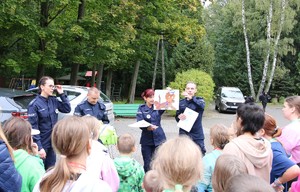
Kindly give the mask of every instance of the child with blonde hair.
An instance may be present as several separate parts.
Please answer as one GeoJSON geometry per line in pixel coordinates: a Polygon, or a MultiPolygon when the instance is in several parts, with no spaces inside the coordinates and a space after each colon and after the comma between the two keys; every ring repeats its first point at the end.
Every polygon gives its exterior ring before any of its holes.
{"type": "Polygon", "coordinates": [[[126,133],[118,137],[117,144],[117,148],[120,154],[120,156],[114,159],[114,162],[118,172],[120,179],[120,187],[118,191],[121,192],[128,191],[139,192],[143,192],[142,185],[143,179],[145,174],[143,168],[136,160],[131,157],[132,153],[134,153],[136,149],[135,146],[135,140],[133,136],[129,134],[126,133]]]}
{"type": "Polygon", "coordinates": [[[206,191],[211,192],[213,191],[212,187],[212,183],[211,180],[215,165],[217,158],[221,155],[222,151],[225,146],[229,141],[229,136],[227,127],[221,124],[217,124],[210,128],[210,142],[214,149],[211,153],[206,154],[203,158],[204,170],[203,178],[197,186],[198,188],[198,192],[202,192],[206,191]]]}
{"type": "Polygon", "coordinates": [[[83,116],[82,119],[87,125],[93,135],[92,142],[91,154],[89,156],[87,160],[87,171],[95,176],[108,183],[112,189],[114,191],[118,191],[120,180],[115,166],[113,160],[112,160],[107,152],[107,148],[104,145],[97,141],[99,137],[99,132],[100,128],[103,124],[103,123],[93,116],[83,116]]]}
{"type": "Polygon", "coordinates": [[[225,189],[226,183],[228,182],[229,178],[238,174],[245,173],[249,173],[245,164],[240,158],[233,155],[227,154],[223,154],[218,157],[218,158],[215,165],[214,171],[212,177],[212,185],[214,192],[223,192],[225,189]]]}
{"type": "Polygon", "coordinates": [[[201,179],[202,169],[202,154],[199,147],[187,136],[179,136],[166,141],[158,150],[153,161],[152,168],[157,171],[160,179],[160,188],[164,189],[164,191],[173,190],[182,191],[186,192],[191,190],[193,185],[197,184],[197,181],[201,179]]]}
{"type": "Polygon", "coordinates": [[[109,192],[112,191],[109,185],[105,182],[96,177],[93,177],[86,169],[86,164],[87,158],[91,152],[92,138],[92,134],[84,121],[82,121],[81,117],[71,116],[72,117],[67,117],[61,120],[56,123],[53,129],[52,136],[52,144],[57,153],[60,157],[55,165],[53,169],[51,169],[35,187],[33,191],[50,192],[55,192],[60,191],[64,192],[81,191],[88,191],[92,192],[101,191],[109,192]]]}
{"type": "Polygon", "coordinates": [[[158,174],[157,171],[153,170],[150,170],[145,174],[142,186],[145,192],[160,192],[163,191],[159,189],[159,179],[160,179],[158,174]]]}

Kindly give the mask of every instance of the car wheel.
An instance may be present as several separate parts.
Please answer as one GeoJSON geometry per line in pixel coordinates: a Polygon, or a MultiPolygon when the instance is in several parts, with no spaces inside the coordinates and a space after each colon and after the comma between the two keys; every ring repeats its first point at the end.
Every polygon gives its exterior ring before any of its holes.
{"type": "Polygon", "coordinates": [[[218,108],[219,113],[220,113],[224,112],[222,111],[220,105],[218,108]]]}

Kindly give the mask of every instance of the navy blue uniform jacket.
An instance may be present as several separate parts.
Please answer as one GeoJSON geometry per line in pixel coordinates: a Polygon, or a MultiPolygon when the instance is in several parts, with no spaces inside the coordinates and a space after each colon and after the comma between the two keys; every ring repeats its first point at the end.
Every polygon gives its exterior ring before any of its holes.
{"type": "Polygon", "coordinates": [[[86,100],[79,104],[78,104],[76,108],[75,107],[74,115],[78,116],[82,116],[89,115],[96,117],[97,119],[102,121],[103,123],[108,124],[109,122],[108,116],[107,115],[106,106],[102,103],[98,102],[94,105],[91,104],[86,100]]]}
{"type": "Polygon", "coordinates": [[[184,112],[185,108],[187,107],[193,110],[199,114],[190,132],[188,132],[180,128],[179,133],[181,134],[185,134],[189,136],[194,140],[200,140],[204,139],[204,136],[202,124],[202,118],[205,106],[205,102],[203,98],[201,97],[195,97],[195,96],[190,100],[184,99],[180,100],[179,105],[179,110],[176,111],[176,114],[175,118],[178,123],[179,120],[178,115],[179,115],[184,112]]]}
{"type": "Polygon", "coordinates": [[[145,104],[143,104],[139,106],[136,117],[137,121],[144,120],[150,123],[150,124],[158,126],[155,130],[151,131],[147,131],[147,127],[141,127],[142,131],[141,139],[140,140],[140,144],[145,145],[152,145],[157,146],[163,143],[166,139],[165,133],[164,132],[161,126],[161,116],[164,112],[164,110],[153,110],[153,105],[151,109],[145,104]]]}
{"type": "Polygon", "coordinates": [[[66,94],[62,93],[60,97],[62,101],[60,101],[55,97],[57,96],[50,96],[46,98],[40,95],[38,95],[35,99],[31,101],[28,107],[28,119],[31,124],[33,129],[36,129],[40,131],[40,134],[36,135],[33,136],[34,143],[35,142],[36,142],[38,146],[38,150],[39,150],[43,148],[47,149],[52,147],[51,144],[51,136],[52,130],[54,126],[58,120],[58,111],[64,113],[68,113],[71,111],[71,107],[68,99],[66,94]]]}
{"type": "Polygon", "coordinates": [[[11,192],[17,192],[21,191],[22,182],[22,178],[21,176],[15,168],[13,160],[12,160],[9,152],[7,147],[5,143],[0,139],[0,191],[11,192]]]}

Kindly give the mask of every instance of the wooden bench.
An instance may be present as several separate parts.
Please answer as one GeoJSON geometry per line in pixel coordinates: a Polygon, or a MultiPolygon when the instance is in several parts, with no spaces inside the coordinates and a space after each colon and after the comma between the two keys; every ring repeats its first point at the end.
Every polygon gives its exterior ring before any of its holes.
{"type": "Polygon", "coordinates": [[[141,105],[139,104],[114,104],[113,107],[114,112],[115,116],[128,117],[135,117],[139,106],[141,105]]]}

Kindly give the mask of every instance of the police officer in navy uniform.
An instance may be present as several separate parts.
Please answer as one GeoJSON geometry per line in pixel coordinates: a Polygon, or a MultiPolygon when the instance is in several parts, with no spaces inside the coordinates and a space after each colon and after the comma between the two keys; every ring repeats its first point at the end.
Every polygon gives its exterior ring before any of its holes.
{"type": "Polygon", "coordinates": [[[99,102],[100,96],[100,91],[95,87],[91,87],[93,88],[90,88],[87,95],[87,99],[81,103],[77,105],[76,109],[75,107],[74,115],[78,116],[82,116],[89,115],[96,117],[97,119],[102,121],[104,124],[108,124],[109,122],[109,120],[107,114],[106,107],[103,103],[99,102]]]}
{"type": "Polygon", "coordinates": [[[150,126],[146,127],[141,127],[142,132],[140,141],[142,154],[144,163],[144,171],[146,172],[150,169],[150,165],[152,157],[157,147],[163,143],[166,139],[165,133],[164,132],[161,126],[161,116],[164,112],[164,110],[154,110],[154,90],[152,89],[148,89],[143,92],[141,96],[145,100],[145,104],[140,105],[137,112],[137,116],[136,117],[137,121],[145,120],[147,122],[151,124],[150,126]]]}
{"type": "Polygon", "coordinates": [[[261,95],[259,97],[260,102],[261,101],[263,108],[264,111],[266,111],[266,107],[269,100],[269,98],[270,96],[263,91],[261,95]]]}
{"type": "Polygon", "coordinates": [[[205,102],[203,98],[201,97],[196,97],[195,94],[197,91],[196,84],[193,82],[187,82],[185,90],[182,94],[185,98],[179,101],[179,110],[176,111],[176,115],[175,118],[177,122],[180,120],[185,120],[186,118],[184,111],[187,107],[193,110],[198,113],[198,116],[192,127],[192,129],[188,132],[180,128],[179,133],[181,135],[188,135],[200,148],[203,155],[204,156],[206,152],[206,150],[204,142],[204,134],[202,124],[202,117],[204,110],[205,106],[205,102]]]}
{"type": "Polygon", "coordinates": [[[51,143],[51,136],[52,130],[54,126],[58,120],[58,111],[64,113],[69,113],[71,110],[71,106],[66,94],[65,95],[61,86],[62,85],[54,85],[54,79],[48,76],[45,76],[40,79],[39,83],[39,87],[40,93],[35,99],[31,101],[28,107],[28,120],[31,124],[33,129],[36,129],[40,131],[40,134],[32,136],[34,141],[38,145],[39,155],[44,161],[44,165],[46,170],[50,167],[55,165],[56,160],[56,156],[51,143]],[[52,96],[53,92],[56,87],[56,89],[58,94],[61,99],[61,101],[58,100],[56,96],[52,96]]]}

